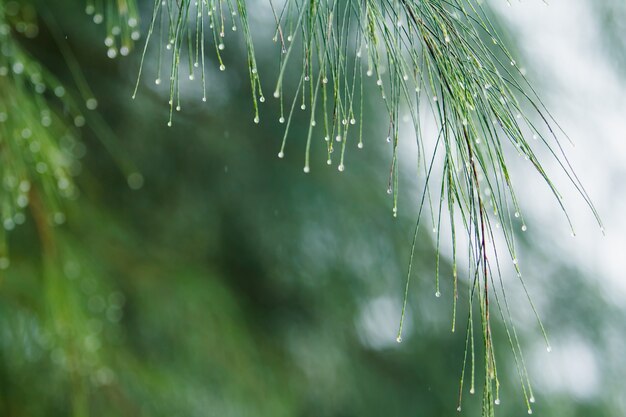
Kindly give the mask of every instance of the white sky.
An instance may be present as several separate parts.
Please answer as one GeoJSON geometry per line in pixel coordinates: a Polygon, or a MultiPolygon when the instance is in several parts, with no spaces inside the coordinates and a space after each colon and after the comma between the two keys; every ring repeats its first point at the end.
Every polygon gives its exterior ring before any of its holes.
{"type": "MultiPolygon", "coordinates": [[[[622,257],[626,248],[626,187],[621,179],[626,172],[626,77],[620,77],[610,60],[599,34],[597,21],[589,8],[592,2],[579,0],[552,1],[549,6],[538,0],[512,3],[509,7],[504,1],[492,1],[500,4],[502,15],[520,35],[520,45],[526,57],[533,61],[526,63],[530,77],[544,84],[539,89],[550,110],[574,143],[576,147],[566,146],[567,155],[598,209],[606,229],[606,236],[602,236],[590,212],[572,188],[561,187],[574,221],[577,234],[576,238],[568,240],[569,232],[564,221],[559,228],[559,212],[555,204],[538,198],[530,199],[520,198],[531,215],[551,233],[562,231],[561,242],[556,253],[565,259],[570,258],[591,277],[602,280],[605,284],[605,295],[619,305],[626,294],[626,282],[623,278],[622,257]]],[[[517,183],[520,195],[532,192],[522,183],[517,183]]]]}

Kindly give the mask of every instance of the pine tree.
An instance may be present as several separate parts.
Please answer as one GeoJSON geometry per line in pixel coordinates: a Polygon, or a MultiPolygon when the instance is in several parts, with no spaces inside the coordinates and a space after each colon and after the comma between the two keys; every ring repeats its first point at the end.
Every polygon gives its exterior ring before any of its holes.
{"type": "MultiPolygon", "coordinates": [[[[393,247],[393,256],[408,267],[396,341],[401,342],[414,283],[413,265],[421,264],[420,284],[433,286],[435,295],[452,301],[452,330],[464,329],[462,361],[448,373],[461,372],[458,411],[465,391],[476,392],[476,364],[484,365],[481,415],[491,416],[500,400],[500,367],[496,367],[496,338],[509,346],[521,382],[522,398],[529,413],[535,399],[501,275],[514,273],[528,296],[517,256],[516,238],[527,229],[506,161],[515,153],[523,157],[543,177],[567,216],[564,203],[537,155],[537,147],[544,147],[560,164],[596,217],[597,213],[560,145],[566,137],[532,88],[488,8],[472,0],[375,2],[325,1],[269,3],[277,64],[270,96],[263,94],[269,58],[258,59],[254,46],[259,32],[250,16],[260,12],[259,5],[238,1],[156,0],[147,14],[145,40],[140,44],[140,8],[132,1],[88,1],[85,10],[102,27],[107,58],[130,55],[134,48],[141,57],[136,84],[125,91],[136,99],[126,109],[159,107],[143,97],[165,89],[169,111],[161,120],[174,130],[184,115],[186,85],[193,85],[199,102],[215,102],[211,87],[212,69],[231,70],[230,60],[241,61],[249,79],[249,111],[254,124],[264,123],[273,109],[283,133],[277,157],[289,159],[296,138],[304,138],[304,173],[315,174],[316,149],[323,145],[325,162],[348,174],[353,151],[373,149],[372,163],[388,160],[387,188],[393,218],[417,208],[409,246],[393,247]],[[416,136],[417,157],[411,160],[402,156],[403,117],[416,136]],[[414,196],[399,186],[407,176],[399,167],[402,163],[420,180],[420,191],[414,196]],[[439,258],[442,239],[450,239],[453,254],[449,262],[439,258]],[[383,116],[386,120],[380,148],[372,132],[383,116]],[[433,243],[424,242],[424,221],[432,223],[433,243]],[[470,260],[467,266],[457,265],[458,249],[470,260]],[[228,48],[238,49],[235,39],[243,41],[241,54],[229,54],[228,48]],[[494,242],[504,240],[507,262],[494,242]],[[380,96],[373,124],[367,119],[380,96]],[[434,256],[434,271],[421,265],[434,256]],[[146,86],[147,77],[153,77],[155,87],[146,86]],[[456,315],[463,310],[466,324],[456,315]],[[434,283],[421,282],[433,275],[434,283]]],[[[206,408],[216,415],[293,415],[302,391],[290,386],[286,395],[262,385],[296,378],[267,345],[254,352],[255,340],[272,341],[248,322],[251,311],[273,310],[255,299],[260,294],[272,301],[271,289],[245,281],[229,283],[227,277],[262,271],[272,275],[275,259],[232,257],[256,239],[266,245],[285,234],[284,228],[266,238],[267,230],[246,230],[252,219],[228,206],[217,218],[243,242],[215,233],[214,239],[232,249],[221,254],[215,242],[203,242],[215,255],[216,272],[197,262],[189,267],[175,249],[181,237],[173,226],[153,245],[142,241],[142,231],[155,226],[156,216],[129,233],[123,220],[110,217],[108,197],[120,198],[124,205],[136,197],[118,190],[122,176],[131,188],[150,195],[148,200],[173,210],[162,197],[169,180],[156,181],[164,188],[142,189],[144,178],[127,154],[100,116],[101,102],[91,90],[89,75],[55,22],[59,15],[41,3],[36,7],[0,0],[0,141],[2,160],[2,234],[0,262],[11,284],[4,310],[7,366],[3,368],[3,406],[9,416],[55,408],[63,415],[149,415],[186,413],[202,415],[206,408]],[[33,55],[41,50],[29,40],[43,30],[67,67],[61,81],[33,55]],[[25,403],[33,392],[5,383],[16,376],[33,374],[43,368],[49,377],[32,385],[43,406],[25,403]],[[168,272],[137,273],[138,277],[178,275],[179,283],[124,282],[111,276],[130,276],[154,263],[168,272]],[[210,368],[236,373],[237,377],[220,379],[194,368],[207,347],[213,354],[210,368]],[[194,325],[198,339],[180,336],[178,327],[205,314],[214,316],[210,330],[194,325]],[[91,142],[80,140],[81,129],[109,150],[106,163],[84,154],[91,142]],[[153,300],[170,296],[185,306],[179,311],[161,312],[153,300]],[[144,247],[125,270],[125,257],[116,247],[144,247]],[[45,392],[49,384],[59,384],[70,398],[45,392]],[[24,222],[15,244],[7,244],[7,234],[24,222]],[[146,351],[161,365],[155,370],[141,360],[146,351]],[[103,188],[97,174],[118,178],[103,188]],[[36,245],[37,256],[25,255],[24,245],[36,245]],[[235,294],[251,297],[242,307],[235,294]],[[217,304],[206,307],[203,295],[217,304]],[[21,258],[9,254],[15,245],[21,258]],[[122,322],[126,302],[131,310],[122,322]],[[19,306],[23,296],[31,308],[19,306]],[[238,405],[220,401],[237,399],[238,405]],[[88,172],[77,177],[84,165],[88,172]]],[[[320,309],[336,312],[338,322],[332,330],[349,345],[350,319],[359,308],[356,294],[344,309],[323,300],[309,302],[316,307],[306,312],[280,299],[275,303],[305,322],[320,309]]],[[[159,170],[174,163],[167,151],[149,150],[136,163],[152,158],[145,178],[159,178],[159,170]]],[[[220,154],[245,161],[236,145],[224,144],[220,154]]],[[[282,212],[275,221],[295,228],[298,220],[282,212]]],[[[364,208],[385,207],[385,201],[367,202],[355,191],[364,208]]],[[[331,284],[329,291],[351,291],[347,281],[331,284]]],[[[316,281],[320,266],[310,260],[309,280],[316,281]]],[[[303,180],[292,192],[315,193],[303,180]]],[[[193,217],[197,197],[183,196],[193,217]]],[[[293,284],[284,286],[297,302],[298,288],[293,284]]],[[[325,175],[320,181],[328,187],[340,180],[325,175]]],[[[273,195],[274,200],[289,202],[298,197],[273,195]]],[[[195,261],[194,242],[183,243],[195,261]]],[[[329,356],[327,372],[340,372],[329,356]]],[[[322,414],[336,414],[336,408],[320,406],[322,414]]],[[[283,266],[293,273],[300,266],[286,261],[283,266]]],[[[364,392],[379,389],[354,382],[364,392]]],[[[307,358],[296,358],[307,374],[307,358]]],[[[284,171],[267,174],[278,182],[284,171]]],[[[295,251],[294,260],[306,259],[306,254],[295,251]]],[[[348,358],[337,361],[359,369],[348,358]]],[[[316,341],[292,340],[305,346],[316,341]]],[[[177,174],[176,167],[162,172],[177,174]]],[[[376,410],[359,410],[367,416],[376,410]]]]}

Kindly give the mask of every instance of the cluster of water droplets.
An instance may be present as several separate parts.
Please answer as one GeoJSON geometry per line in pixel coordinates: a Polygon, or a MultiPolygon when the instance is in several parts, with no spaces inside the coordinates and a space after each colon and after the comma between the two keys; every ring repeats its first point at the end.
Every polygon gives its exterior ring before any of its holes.
{"type": "Polygon", "coordinates": [[[139,87],[147,51],[152,42],[157,43],[157,73],[154,83],[160,86],[164,81],[169,87],[169,99],[170,113],[167,125],[172,127],[174,111],[181,111],[181,72],[187,72],[186,78],[192,81],[199,79],[201,83],[202,101],[206,103],[208,78],[206,61],[210,58],[206,57],[210,50],[214,50],[219,70],[224,72],[226,68],[222,53],[226,50],[226,38],[229,31],[238,32],[240,28],[247,47],[249,76],[251,81],[254,113],[253,122],[260,123],[258,103],[265,103],[265,98],[261,89],[245,7],[234,0],[197,0],[180,3],[175,0],[163,0],[155,2],[142,56],[139,74],[133,95],[135,99],[139,87]]]}
{"type": "Polygon", "coordinates": [[[117,57],[118,55],[127,56],[133,48],[135,42],[140,39],[139,22],[139,17],[137,7],[135,0],[129,0],[122,2],[115,0],[107,0],[101,1],[91,0],[87,0],[85,8],[85,12],[92,17],[93,22],[98,25],[103,24],[106,29],[106,36],[104,42],[107,49],[107,56],[112,59],[117,57]]]}
{"type": "MultiPolygon", "coordinates": [[[[13,39],[14,26],[8,23],[0,13],[0,158],[3,162],[0,167],[0,269],[8,268],[9,262],[6,234],[27,220],[29,206],[33,197],[41,204],[51,224],[62,224],[66,221],[61,202],[61,198],[73,198],[78,194],[72,178],[80,171],[80,159],[85,153],[84,145],[76,140],[76,128],[85,124],[85,119],[60,83],[49,73],[27,55],[13,39]],[[57,112],[57,107],[67,114],[62,116],[57,112]]],[[[88,99],[84,106],[94,109],[97,105],[94,99],[88,99]]]]}
{"type": "MultiPolygon", "coordinates": [[[[107,358],[102,356],[103,346],[116,340],[118,333],[116,328],[123,317],[126,299],[123,293],[110,289],[102,279],[92,273],[90,265],[81,264],[75,254],[77,250],[62,242],[59,246],[60,259],[53,268],[47,269],[45,278],[48,285],[57,287],[60,291],[45,298],[47,316],[45,322],[34,319],[28,335],[24,334],[30,340],[11,340],[18,346],[22,343],[29,343],[29,351],[38,356],[48,355],[53,365],[62,372],[79,374],[96,387],[106,386],[115,382],[117,375],[107,362],[107,358]],[[63,325],[59,326],[55,321],[59,317],[63,318],[63,325]]],[[[14,335],[6,334],[10,338],[14,335]]]]}

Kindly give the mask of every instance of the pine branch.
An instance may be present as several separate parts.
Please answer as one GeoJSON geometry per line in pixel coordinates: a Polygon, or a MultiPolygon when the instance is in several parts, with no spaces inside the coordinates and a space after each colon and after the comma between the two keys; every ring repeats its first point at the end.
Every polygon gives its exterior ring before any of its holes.
{"type": "Polygon", "coordinates": [[[127,56],[133,48],[135,42],[140,39],[138,9],[135,0],[106,0],[102,1],[94,0],[86,0],[85,12],[92,17],[94,23],[104,25],[106,32],[104,43],[107,48],[107,56],[112,59],[117,57],[118,53],[122,56],[127,56]]]}
{"type": "Polygon", "coordinates": [[[85,120],[78,106],[60,82],[25,51],[15,39],[17,28],[31,28],[21,31],[27,36],[38,33],[36,22],[27,19],[32,13],[14,5],[10,7],[0,0],[0,43],[2,50],[0,57],[0,154],[1,164],[0,175],[3,191],[0,202],[2,223],[0,230],[0,269],[8,268],[9,262],[6,232],[25,221],[25,212],[33,192],[40,196],[41,205],[45,207],[49,223],[60,224],[66,220],[61,201],[65,198],[75,198],[77,191],[72,178],[78,172],[77,155],[80,151],[77,140],[77,127],[84,125],[85,120]]]}
{"type": "MultiPolygon", "coordinates": [[[[491,299],[495,300],[514,353],[529,414],[534,398],[501,279],[503,267],[517,274],[528,296],[517,258],[515,235],[527,230],[513,187],[506,156],[511,150],[528,161],[545,181],[569,221],[564,202],[535,152],[543,146],[557,161],[601,224],[594,206],[564,154],[560,138],[566,138],[533,89],[479,2],[472,0],[285,0],[281,5],[269,2],[275,21],[274,41],[279,45],[279,70],[273,96],[280,101],[279,123],[285,123],[285,132],[278,155],[281,159],[287,154],[289,133],[297,106],[310,115],[303,170],[309,174],[312,142],[324,139],[329,166],[336,161],[339,172],[345,171],[347,146],[352,142],[363,149],[363,103],[365,86],[373,76],[389,120],[387,141],[392,148],[388,193],[393,194],[393,215],[397,217],[399,194],[399,112],[406,108],[410,113],[420,151],[418,169],[423,169],[426,180],[419,201],[419,216],[415,226],[397,342],[401,342],[414,250],[422,221],[421,216],[426,201],[431,202],[431,190],[440,188],[439,207],[431,210],[439,248],[442,206],[448,206],[453,249],[454,314],[457,300],[456,225],[460,222],[467,236],[470,265],[465,273],[472,283],[470,300],[478,299],[484,353],[485,375],[483,415],[493,415],[493,404],[499,403],[496,361],[491,333],[491,299]],[[504,238],[511,266],[500,264],[494,229],[504,238]],[[437,127],[436,138],[428,138],[423,128],[425,118],[433,118],[437,127]],[[285,75],[295,71],[299,75],[294,94],[285,94],[291,89],[285,75]],[[435,147],[430,155],[424,151],[434,139],[435,147]],[[433,167],[442,165],[442,172],[433,172],[433,167]]],[[[221,71],[226,69],[222,54],[227,26],[241,27],[247,47],[254,123],[260,123],[259,106],[264,100],[256,62],[245,0],[155,0],[142,60],[141,78],[146,51],[157,35],[163,42],[158,47],[157,85],[161,80],[162,61],[169,58],[170,125],[175,110],[180,110],[180,74],[183,62],[188,59],[190,80],[199,70],[202,82],[202,100],[206,101],[205,44],[212,42],[221,71]]],[[[474,354],[472,306],[470,301],[467,342],[472,354],[472,393],[474,389],[474,354]]],[[[438,266],[435,295],[440,296],[438,266]]],[[[549,350],[547,337],[537,314],[549,350]]]]}

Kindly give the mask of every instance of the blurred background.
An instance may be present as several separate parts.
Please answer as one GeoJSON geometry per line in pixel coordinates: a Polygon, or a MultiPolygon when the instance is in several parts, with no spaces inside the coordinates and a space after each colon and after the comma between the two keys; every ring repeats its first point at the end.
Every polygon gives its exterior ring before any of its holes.
{"type": "MultiPolygon", "coordinates": [[[[254,124],[243,44],[232,35],[224,54],[229,69],[221,73],[209,55],[208,100],[203,104],[198,82],[182,81],[182,110],[168,129],[168,87],[154,84],[157,55],[148,53],[137,99],[131,101],[142,49],[137,47],[128,57],[108,58],[102,27],[94,24],[81,2],[36,2],[37,11],[51,15],[33,39],[19,39],[27,50],[68,86],[77,83],[52,33],[61,32],[99,103],[97,110],[86,113],[87,127],[81,130],[85,150],[76,181],[81,195],[65,203],[65,223],[48,231],[53,239],[42,238],[31,216],[10,234],[11,266],[0,272],[0,416],[360,416],[457,416],[458,387],[463,363],[467,299],[461,299],[456,332],[452,334],[452,284],[446,249],[442,253],[442,298],[434,297],[435,241],[427,227],[419,237],[403,343],[395,342],[414,223],[417,214],[419,178],[408,167],[401,180],[401,207],[398,218],[391,217],[392,201],[386,193],[390,154],[385,142],[387,122],[376,99],[366,104],[369,123],[364,150],[350,149],[344,173],[326,165],[323,145],[313,151],[311,174],[302,173],[307,124],[294,122],[286,158],[276,158],[283,132],[276,101],[268,99],[261,107],[261,124],[254,124]]],[[[545,161],[563,194],[577,233],[574,237],[550,192],[521,161],[512,160],[512,177],[529,230],[519,238],[526,282],[551,339],[552,353],[548,352],[522,289],[510,276],[509,295],[535,397],[534,414],[549,416],[626,416],[626,336],[626,282],[623,278],[626,223],[626,141],[626,43],[623,38],[626,9],[619,0],[532,1],[509,3],[493,0],[488,4],[520,57],[518,62],[574,145],[565,150],[596,205],[606,228],[604,237],[586,206],[555,165],[545,161]]],[[[501,387],[499,415],[526,415],[517,369],[503,327],[493,318],[501,387]]],[[[269,9],[261,2],[250,5],[260,71],[265,91],[272,91],[277,60],[269,9]]],[[[480,394],[472,395],[465,388],[462,415],[480,416],[480,394]]],[[[147,27],[153,1],[139,1],[143,32],[147,27]]],[[[477,360],[477,392],[481,392],[481,361],[477,360]]]]}

